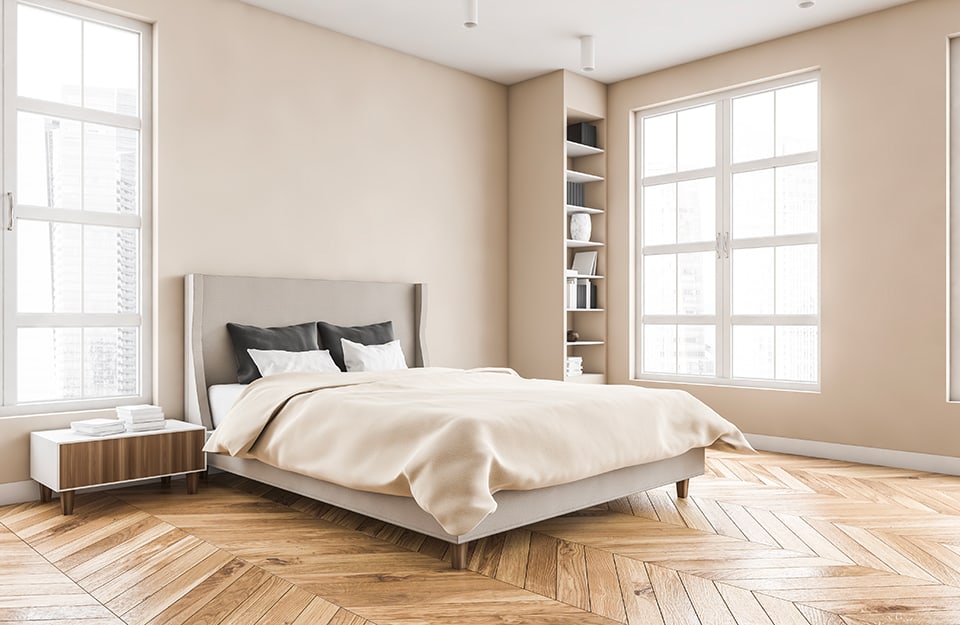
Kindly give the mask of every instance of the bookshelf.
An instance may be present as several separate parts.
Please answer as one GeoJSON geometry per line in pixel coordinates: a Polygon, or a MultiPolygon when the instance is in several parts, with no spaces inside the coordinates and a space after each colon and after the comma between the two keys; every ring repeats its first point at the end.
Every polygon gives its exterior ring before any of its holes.
{"type": "Polygon", "coordinates": [[[606,86],[580,75],[560,70],[509,87],[509,172],[508,249],[511,260],[508,305],[508,364],[523,376],[587,383],[605,383],[607,348],[606,281],[604,276],[606,269],[606,86]],[[596,302],[589,308],[571,306],[568,277],[584,281],[596,289],[596,302]],[[567,276],[577,253],[597,253],[595,269],[567,276]],[[567,126],[585,121],[597,129],[595,143],[591,131],[568,137],[567,126]],[[567,364],[570,357],[582,359],[582,375],[568,375],[567,364]],[[576,341],[567,341],[568,329],[579,333],[576,341]],[[571,232],[570,219],[577,218],[576,232],[571,232]],[[573,194],[569,184],[582,185],[573,194]]]}
{"type": "Polygon", "coordinates": [[[569,301],[573,294],[569,281],[567,285],[568,300],[566,305],[565,330],[574,330],[579,336],[578,340],[565,342],[565,364],[571,359],[578,359],[572,366],[574,373],[578,370],[577,362],[581,363],[583,373],[571,374],[571,366],[565,366],[564,379],[571,382],[592,383],[605,383],[606,323],[604,305],[605,295],[603,287],[605,223],[605,142],[603,117],[567,107],[565,120],[568,133],[564,148],[566,164],[565,177],[567,182],[563,213],[567,220],[568,234],[565,243],[567,254],[565,271],[571,269],[577,251],[592,250],[597,254],[596,269],[588,274],[566,275],[566,281],[575,280],[579,288],[596,289],[596,301],[586,301],[586,306],[569,301]],[[589,241],[575,240],[569,235],[571,215],[586,214],[591,221],[591,235],[589,241]],[[575,131],[582,123],[596,129],[596,145],[583,144],[570,138],[571,130],[575,131]],[[581,187],[571,189],[570,183],[575,183],[581,187]]]}

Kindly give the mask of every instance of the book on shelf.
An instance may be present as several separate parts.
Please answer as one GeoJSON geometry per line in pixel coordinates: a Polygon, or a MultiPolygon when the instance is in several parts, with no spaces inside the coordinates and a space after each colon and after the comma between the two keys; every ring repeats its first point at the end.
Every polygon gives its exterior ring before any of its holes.
{"type": "Polygon", "coordinates": [[[596,275],[597,262],[598,252],[596,251],[575,252],[572,264],[572,269],[576,270],[578,275],[587,276],[596,275]]]}
{"type": "Polygon", "coordinates": [[[572,377],[582,375],[583,370],[582,365],[582,357],[576,356],[568,356],[566,360],[565,369],[565,373],[567,377],[572,377]]]}
{"type": "Polygon", "coordinates": [[[567,204],[581,207],[585,206],[584,187],[584,183],[568,181],[567,184],[567,204]]]}
{"type": "Polygon", "coordinates": [[[149,423],[160,422],[164,420],[164,414],[162,408],[158,406],[148,405],[133,405],[131,406],[117,406],[116,411],[117,415],[120,420],[127,423],[149,423]]]}
{"type": "Polygon", "coordinates": [[[597,147],[597,138],[598,134],[596,125],[588,122],[579,122],[567,125],[567,140],[580,144],[592,147],[597,147]]]}
{"type": "Polygon", "coordinates": [[[70,422],[71,430],[80,434],[92,436],[104,436],[112,434],[121,433],[125,431],[124,424],[120,421],[116,419],[102,418],[89,419],[70,422]]]}
{"type": "Polygon", "coordinates": [[[125,422],[124,425],[127,432],[140,432],[164,429],[166,428],[166,421],[162,419],[158,421],[138,422],[125,422]]]}
{"type": "Polygon", "coordinates": [[[566,280],[567,291],[566,292],[567,308],[570,309],[577,308],[577,278],[573,277],[568,277],[566,280]]]}
{"type": "Polygon", "coordinates": [[[595,289],[592,288],[591,280],[584,278],[580,278],[576,280],[577,284],[577,304],[576,308],[581,309],[591,309],[595,307],[592,296],[595,296],[595,289]]]}

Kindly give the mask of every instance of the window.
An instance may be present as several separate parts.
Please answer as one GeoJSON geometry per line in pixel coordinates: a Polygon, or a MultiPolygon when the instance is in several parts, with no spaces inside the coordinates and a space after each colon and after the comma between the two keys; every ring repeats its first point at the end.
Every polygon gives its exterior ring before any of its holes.
{"type": "Polygon", "coordinates": [[[637,113],[638,295],[637,378],[774,387],[816,388],[819,380],[819,88],[817,75],[807,75],[637,113]]]}
{"type": "Polygon", "coordinates": [[[150,325],[150,31],[148,25],[57,0],[4,1],[2,178],[3,184],[3,319],[2,400],[4,414],[98,407],[148,400],[150,325]]]}

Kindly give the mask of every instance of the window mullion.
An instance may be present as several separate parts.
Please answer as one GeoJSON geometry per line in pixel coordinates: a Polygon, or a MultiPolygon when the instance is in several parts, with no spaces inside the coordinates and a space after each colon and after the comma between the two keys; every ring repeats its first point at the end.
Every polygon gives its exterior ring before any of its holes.
{"type": "Polygon", "coordinates": [[[718,262],[720,270],[718,282],[718,295],[719,337],[718,341],[717,372],[718,379],[731,379],[732,348],[731,335],[731,302],[732,298],[730,234],[732,229],[730,175],[730,156],[732,152],[730,127],[731,113],[731,98],[721,98],[718,108],[718,120],[719,138],[717,150],[717,161],[720,172],[718,179],[718,198],[717,207],[720,236],[724,242],[718,262]]]}

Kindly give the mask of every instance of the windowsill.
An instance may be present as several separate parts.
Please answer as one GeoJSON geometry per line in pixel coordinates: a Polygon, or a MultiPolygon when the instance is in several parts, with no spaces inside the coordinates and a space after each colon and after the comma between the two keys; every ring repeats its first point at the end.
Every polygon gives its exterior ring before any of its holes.
{"type": "Polygon", "coordinates": [[[73,420],[92,418],[110,418],[116,415],[116,406],[150,403],[150,397],[130,398],[92,401],[87,405],[69,404],[65,402],[60,405],[53,403],[4,407],[0,408],[0,422],[9,419],[22,419],[56,417],[69,418],[73,420]]]}
{"type": "Polygon", "coordinates": [[[747,380],[710,380],[691,378],[650,378],[631,378],[628,383],[636,385],[659,385],[675,387],[690,386],[720,388],[755,391],[791,392],[796,393],[820,394],[821,390],[819,384],[801,383],[786,383],[774,386],[764,381],[753,383],[747,380]]]}

